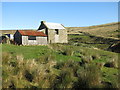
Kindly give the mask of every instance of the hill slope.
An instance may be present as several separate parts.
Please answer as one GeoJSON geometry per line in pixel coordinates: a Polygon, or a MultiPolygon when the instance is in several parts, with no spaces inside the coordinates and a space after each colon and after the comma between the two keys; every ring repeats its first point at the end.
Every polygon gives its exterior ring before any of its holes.
{"type": "Polygon", "coordinates": [[[68,31],[68,34],[77,34],[81,32],[83,32],[91,34],[97,36],[104,37],[117,38],[118,38],[119,34],[118,36],[119,29],[118,31],[118,24],[120,23],[114,22],[116,23],[112,23],[100,25],[85,27],[66,27],[68,31]]]}
{"type": "Polygon", "coordinates": [[[3,51],[2,56],[2,81],[3,89],[6,88],[53,88],[51,89],[60,88],[88,88],[118,88],[118,65],[117,60],[118,54],[113,52],[110,52],[93,48],[81,46],[66,45],[60,44],[51,44],[47,46],[20,46],[4,44],[1,44],[2,48],[0,48],[3,51]]]}
{"type": "MultiPolygon", "coordinates": [[[[118,31],[118,24],[120,23],[116,22],[113,22],[115,23],[110,23],[106,24],[93,26],[83,27],[66,27],[67,31],[68,29],[68,34],[80,34],[78,33],[83,32],[91,34],[96,36],[105,37],[109,38],[107,37],[114,38],[118,39],[120,36],[118,34],[120,31],[119,29],[118,31]]],[[[5,33],[9,33],[13,34],[17,31],[15,30],[0,30],[0,33],[3,33],[1,34],[5,33]]]]}

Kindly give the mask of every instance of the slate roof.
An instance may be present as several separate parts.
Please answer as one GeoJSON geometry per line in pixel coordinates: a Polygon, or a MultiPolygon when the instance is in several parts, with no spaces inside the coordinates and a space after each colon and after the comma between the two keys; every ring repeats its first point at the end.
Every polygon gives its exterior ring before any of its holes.
{"type": "Polygon", "coordinates": [[[44,22],[45,26],[49,29],[65,29],[65,28],[62,24],[56,23],[44,22]]]}
{"type": "Polygon", "coordinates": [[[19,31],[21,35],[26,36],[41,36],[46,37],[47,35],[42,32],[35,31],[31,30],[18,30],[18,33],[19,31]]]}

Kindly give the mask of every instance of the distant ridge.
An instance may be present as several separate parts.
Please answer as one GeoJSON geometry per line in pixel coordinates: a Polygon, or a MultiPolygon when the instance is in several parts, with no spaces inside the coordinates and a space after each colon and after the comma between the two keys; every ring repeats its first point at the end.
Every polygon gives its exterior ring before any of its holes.
{"type": "MultiPolygon", "coordinates": [[[[17,30],[0,30],[0,33],[3,34],[5,33],[14,34],[18,29],[17,30]]],[[[20,30],[36,30],[34,29],[19,29],[20,30]]]]}
{"type": "MultiPolygon", "coordinates": [[[[84,27],[66,27],[67,31],[68,29],[68,34],[78,34],[82,32],[88,33],[93,35],[103,37],[118,38],[118,31],[117,33],[118,28],[118,24],[120,24],[120,22],[112,22],[114,23],[110,23],[99,25],[90,26],[84,27]]],[[[5,34],[3,33],[8,33],[13,34],[17,31],[13,29],[14,30],[0,30],[0,33],[5,34]]],[[[36,30],[34,29],[18,29],[21,30],[36,30]]]]}
{"type": "Polygon", "coordinates": [[[98,36],[107,37],[114,38],[118,38],[118,31],[117,33],[118,28],[118,24],[120,24],[120,22],[113,22],[115,23],[110,23],[99,25],[84,27],[66,27],[68,31],[68,34],[80,34],[78,33],[83,32],[98,36]]]}

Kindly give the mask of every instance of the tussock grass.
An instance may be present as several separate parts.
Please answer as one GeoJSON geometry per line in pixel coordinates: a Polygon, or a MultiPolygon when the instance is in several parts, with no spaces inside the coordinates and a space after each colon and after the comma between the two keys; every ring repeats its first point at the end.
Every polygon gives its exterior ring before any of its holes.
{"type": "Polygon", "coordinates": [[[77,73],[79,78],[78,77],[78,82],[76,83],[78,87],[85,88],[85,87],[92,88],[96,88],[101,87],[102,83],[101,85],[101,71],[100,70],[96,65],[92,64],[90,64],[86,65],[84,68],[80,68],[77,73]]]}
{"type": "Polygon", "coordinates": [[[63,54],[70,56],[72,56],[74,52],[72,48],[67,48],[67,46],[64,50],[63,54]]]}
{"type": "Polygon", "coordinates": [[[110,62],[117,62],[117,54],[112,52],[105,51],[91,48],[79,46],[66,45],[58,44],[54,44],[52,47],[52,43],[51,45],[46,48],[47,47],[39,46],[26,46],[14,47],[17,49],[13,49],[14,45],[7,45],[5,46],[10,46],[12,48],[3,53],[3,74],[2,72],[3,78],[3,88],[53,88],[51,89],[60,88],[85,88],[85,87],[89,88],[108,87],[112,88],[118,86],[116,80],[118,67],[115,64],[115,66],[111,68],[107,67],[104,66],[105,63],[110,62]],[[25,58],[24,55],[25,52],[21,51],[17,54],[16,51],[18,51],[17,48],[21,48],[25,50],[30,48],[29,54],[27,55],[32,55],[32,57],[36,57],[37,58],[25,58]],[[34,53],[33,53],[32,50],[39,50],[34,53]],[[10,52],[14,52],[15,53],[12,53],[10,52]]]}

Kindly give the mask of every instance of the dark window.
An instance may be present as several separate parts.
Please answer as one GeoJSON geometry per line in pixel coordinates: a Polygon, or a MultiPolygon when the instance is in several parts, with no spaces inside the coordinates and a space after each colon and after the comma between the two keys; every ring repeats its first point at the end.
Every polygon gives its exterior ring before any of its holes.
{"type": "Polygon", "coordinates": [[[36,40],[36,36],[28,36],[28,40],[36,40]]]}
{"type": "Polygon", "coordinates": [[[55,29],[55,34],[59,34],[58,29],[55,29]]]}

